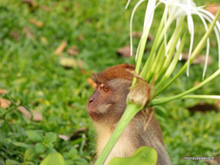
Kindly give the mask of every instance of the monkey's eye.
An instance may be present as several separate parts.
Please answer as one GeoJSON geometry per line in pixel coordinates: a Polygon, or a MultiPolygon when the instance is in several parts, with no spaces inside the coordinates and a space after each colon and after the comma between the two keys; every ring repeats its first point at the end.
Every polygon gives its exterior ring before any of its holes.
{"type": "Polygon", "coordinates": [[[102,89],[106,92],[110,91],[108,90],[110,89],[103,84],[100,85],[101,89],[102,89]]]}
{"type": "Polygon", "coordinates": [[[106,92],[110,91],[109,90],[109,88],[105,86],[104,85],[103,90],[106,92]]]}

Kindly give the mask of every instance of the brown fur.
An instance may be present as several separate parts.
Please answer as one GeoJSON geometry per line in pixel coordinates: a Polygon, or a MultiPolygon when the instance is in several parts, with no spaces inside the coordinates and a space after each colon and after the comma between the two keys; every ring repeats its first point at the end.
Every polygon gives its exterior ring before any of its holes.
{"type": "Polygon", "coordinates": [[[129,79],[127,80],[132,80],[133,76],[130,72],[127,71],[130,70],[134,70],[135,68],[135,66],[134,65],[126,64],[120,64],[122,65],[118,65],[110,67],[106,69],[102,72],[98,74],[94,75],[94,79],[99,82],[103,82],[118,78],[129,79]]]}

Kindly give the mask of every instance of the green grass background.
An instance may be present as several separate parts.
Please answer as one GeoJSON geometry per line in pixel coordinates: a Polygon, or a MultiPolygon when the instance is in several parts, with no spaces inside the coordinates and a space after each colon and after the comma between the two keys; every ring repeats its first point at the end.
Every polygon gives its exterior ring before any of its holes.
{"type": "MultiPolygon", "coordinates": [[[[77,139],[69,141],[57,139],[53,147],[64,156],[67,164],[88,164],[93,161],[95,149],[95,133],[86,110],[87,101],[93,90],[86,81],[91,73],[98,72],[110,66],[122,63],[128,63],[135,64],[134,58],[117,57],[117,49],[129,44],[129,25],[130,15],[136,1],[132,1],[127,10],[124,9],[126,1],[80,0],[64,0],[60,1],[40,0],[35,0],[37,7],[31,8],[25,3],[15,0],[0,0],[0,88],[8,90],[7,94],[0,96],[7,99],[14,101],[14,105],[22,105],[42,113],[44,119],[39,122],[29,120],[23,116],[14,108],[5,116],[0,118],[0,164],[4,164],[8,158],[23,163],[24,159],[25,148],[16,146],[13,142],[22,142],[29,145],[35,145],[27,137],[25,130],[35,130],[44,134],[50,132],[69,136],[75,131],[83,127],[88,127],[89,131],[81,134],[77,139]],[[63,57],[70,57],[65,50],[75,45],[80,52],[74,59],[83,61],[83,66],[67,69],[60,65],[60,57],[53,54],[55,50],[64,40],[68,43],[62,54],[63,57]],[[43,22],[43,26],[39,27],[34,24],[30,23],[30,19],[43,22]],[[28,28],[32,36],[27,36],[26,28],[28,28]],[[17,40],[14,39],[13,34],[18,34],[17,40]],[[48,11],[43,8],[47,7],[48,11]]],[[[197,112],[192,114],[187,108],[200,103],[215,104],[214,100],[194,100],[190,99],[170,102],[162,107],[167,110],[164,115],[158,114],[157,116],[163,129],[164,141],[172,161],[173,165],[207,164],[203,161],[184,160],[184,156],[193,156],[202,157],[207,156],[220,157],[220,113],[211,110],[205,113],[197,112]]],[[[160,97],[174,95],[189,89],[197,81],[201,81],[203,65],[191,65],[189,78],[184,74],[169,88],[160,97]]],[[[195,94],[213,94],[220,95],[220,78],[216,78],[213,82],[198,90],[195,94]]],[[[216,40],[213,34],[210,53],[213,62],[208,68],[207,75],[211,75],[218,68],[217,64],[218,60],[216,40]]],[[[141,31],[145,12],[145,4],[139,8],[135,17],[133,27],[134,31],[141,31]]],[[[195,29],[195,44],[198,42],[204,32],[201,22],[195,17],[196,24],[195,29]]],[[[155,36],[162,12],[162,7],[157,10],[152,28],[151,34],[155,36]]],[[[25,161],[37,165],[48,153],[41,153],[35,160],[25,161]]],[[[146,58],[152,44],[150,41],[147,46],[146,58]]],[[[204,4],[206,0],[196,1],[200,5],[204,4]]],[[[177,67],[177,72],[184,63],[180,62],[177,67]]],[[[138,39],[134,39],[134,46],[137,47],[138,39]]],[[[188,49],[187,43],[185,49],[186,53],[188,49]]],[[[0,108],[2,112],[6,110],[0,108]]]]}

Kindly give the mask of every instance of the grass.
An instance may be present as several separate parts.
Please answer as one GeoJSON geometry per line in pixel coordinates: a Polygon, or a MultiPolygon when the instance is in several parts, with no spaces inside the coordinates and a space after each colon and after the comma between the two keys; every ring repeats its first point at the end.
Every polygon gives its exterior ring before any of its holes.
{"type": "MultiPolygon", "coordinates": [[[[128,58],[118,57],[116,53],[117,49],[129,44],[129,22],[131,11],[136,2],[132,2],[128,9],[124,11],[125,1],[82,1],[78,0],[74,1],[52,1],[46,0],[42,1],[38,0],[34,1],[37,5],[31,8],[25,3],[14,0],[2,0],[0,3],[0,88],[8,90],[8,93],[0,96],[15,102],[11,106],[11,112],[4,116],[0,115],[0,164],[3,164],[9,159],[17,161],[21,163],[25,161],[30,163],[37,164],[51,151],[47,151],[39,154],[35,159],[29,160],[25,157],[26,148],[16,146],[14,142],[21,142],[30,146],[35,146],[33,142],[26,134],[26,130],[34,130],[43,135],[49,132],[55,132],[57,135],[62,134],[69,136],[77,130],[84,127],[88,127],[90,131],[79,134],[72,140],[67,141],[57,138],[52,147],[63,155],[67,164],[88,164],[94,159],[95,145],[95,133],[92,126],[92,122],[86,111],[87,100],[93,91],[87,82],[87,80],[92,72],[99,72],[109,66],[124,63],[129,63],[134,64],[134,57],[128,58]],[[73,46],[77,47],[80,53],[72,58],[83,61],[82,67],[74,66],[73,68],[67,69],[60,64],[60,56],[54,55],[54,51],[63,41],[67,41],[67,45],[61,56],[64,57],[70,57],[66,50],[73,46]],[[15,108],[18,104],[35,110],[42,113],[44,119],[38,122],[29,120],[18,112],[15,108]],[[36,25],[39,20],[43,25],[36,25]]],[[[207,164],[203,161],[184,160],[184,156],[196,156],[200,157],[211,156],[215,157],[220,156],[220,144],[219,139],[220,135],[219,112],[209,111],[205,113],[192,113],[187,109],[199,103],[208,103],[213,105],[216,102],[212,100],[190,100],[172,101],[161,108],[166,109],[165,113],[158,113],[157,117],[163,129],[164,139],[173,164],[207,164]]],[[[180,77],[173,86],[167,89],[164,95],[177,94],[188,89],[197,81],[201,81],[203,65],[193,65],[190,70],[190,76],[188,79],[185,74],[180,77]]],[[[195,94],[215,94],[220,95],[220,88],[219,84],[220,78],[217,79],[200,90],[195,94]]],[[[139,32],[142,28],[142,24],[144,13],[144,7],[140,7],[135,18],[134,29],[139,32]]],[[[213,73],[217,68],[217,46],[211,48],[210,53],[212,57],[213,63],[208,69],[207,74],[213,73]]],[[[159,9],[151,33],[155,35],[161,14],[159,9]]],[[[202,32],[201,25],[196,18],[198,25],[195,30],[197,43],[202,32]]],[[[138,39],[134,39],[135,46],[137,47],[138,39]]],[[[182,64],[181,62],[177,67],[177,72],[182,64]]],[[[1,114],[7,110],[1,108],[1,114]]],[[[206,1],[199,1],[200,5],[206,1]]],[[[150,49],[151,44],[150,42],[147,49],[150,49]]]]}

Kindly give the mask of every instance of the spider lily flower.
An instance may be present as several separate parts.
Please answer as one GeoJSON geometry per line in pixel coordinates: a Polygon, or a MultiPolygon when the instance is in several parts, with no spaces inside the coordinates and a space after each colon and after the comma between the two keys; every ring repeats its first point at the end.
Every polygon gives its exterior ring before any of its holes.
{"type": "MultiPolygon", "coordinates": [[[[190,59],[192,51],[193,44],[194,38],[194,25],[192,15],[198,15],[202,22],[207,32],[208,28],[206,21],[208,21],[210,24],[214,18],[214,16],[209,12],[205,10],[201,7],[196,7],[195,3],[193,1],[189,0],[158,0],[161,2],[165,4],[165,5],[168,9],[169,18],[167,18],[173,20],[177,19],[177,23],[179,19],[184,16],[187,16],[188,29],[191,36],[190,42],[189,55],[188,59],[190,59]]],[[[217,21],[214,29],[217,40],[218,45],[219,63],[219,68],[220,66],[220,25],[218,21],[217,21]]],[[[203,74],[203,79],[205,75],[207,69],[209,52],[210,46],[210,40],[208,37],[207,42],[206,53],[206,57],[203,74]]],[[[188,76],[189,76],[189,72],[190,60],[188,60],[187,75],[188,76]]],[[[178,44],[177,47],[178,49],[178,44]]]]}
{"type": "MultiPolygon", "coordinates": [[[[141,59],[142,59],[143,51],[141,47],[142,44],[143,46],[146,42],[144,39],[149,32],[154,14],[155,9],[161,4],[165,4],[165,12],[164,10],[165,17],[160,21],[164,21],[164,29],[165,31],[163,35],[164,35],[165,45],[165,54],[167,55],[168,50],[166,42],[166,32],[169,26],[172,22],[176,20],[178,27],[179,20],[183,17],[187,16],[187,20],[188,30],[191,36],[190,40],[190,44],[188,56],[187,75],[188,77],[189,75],[190,59],[193,49],[194,35],[194,28],[193,15],[198,15],[201,20],[203,24],[206,31],[208,30],[207,22],[211,23],[214,18],[212,14],[201,7],[197,7],[195,3],[191,0],[148,0],[147,10],[146,11],[143,32],[143,34],[139,44],[138,47],[136,55],[137,65],[139,67],[141,59]]],[[[220,67],[220,24],[217,20],[215,28],[214,29],[217,40],[218,45],[219,65],[219,69],[220,67]]],[[[136,10],[138,6],[143,2],[146,0],[140,0],[135,7],[133,11],[131,17],[130,26],[131,54],[133,50],[132,35],[132,21],[136,10]]],[[[203,79],[204,77],[207,69],[210,44],[210,40],[208,37],[206,47],[206,60],[204,66],[203,75],[203,79]]],[[[180,38],[179,41],[176,46],[178,50],[178,48],[180,43],[180,38]]],[[[126,6],[126,7],[129,5],[130,1],[131,0],[129,0],[126,6]]],[[[181,56],[180,54],[180,58],[181,60],[181,56]]]]}

